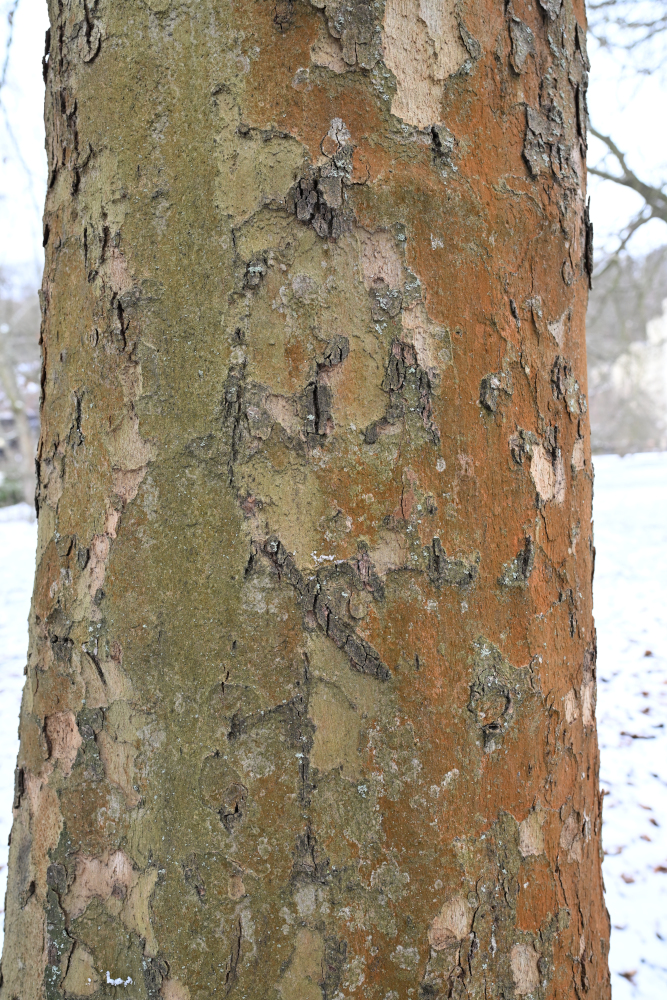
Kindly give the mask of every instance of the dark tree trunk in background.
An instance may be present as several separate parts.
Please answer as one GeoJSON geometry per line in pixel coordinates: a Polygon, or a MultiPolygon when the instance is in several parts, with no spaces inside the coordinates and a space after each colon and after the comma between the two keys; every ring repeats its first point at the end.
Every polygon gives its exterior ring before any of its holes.
{"type": "Polygon", "coordinates": [[[585,205],[585,14],[578,4],[434,0],[258,0],[52,1],[46,83],[50,177],[45,219],[42,430],[38,456],[39,544],[10,861],[2,996],[5,1000],[89,996],[296,1000],[482,998],[608,998],[608,924],[602,896],[592,613],[591,471],[586,410],[584,327],[591,253],[585,205]]]}
{"type": "Polygon", "coordinates": [[[8,338],[4,333],[0,333],[0,384],[14,419],[20,454],[20,475],[22,499],[29,504],[33,505],[35,492],[34,459],[35,451],[34,440],[24,402],[18,385],[8,338]]]}

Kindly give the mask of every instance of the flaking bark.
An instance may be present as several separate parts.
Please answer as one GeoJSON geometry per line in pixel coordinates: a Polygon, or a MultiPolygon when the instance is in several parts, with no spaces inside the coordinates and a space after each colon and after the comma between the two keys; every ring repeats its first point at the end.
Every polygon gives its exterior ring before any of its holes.
{"type": "Polygon", "coordinates": [[[202,0],[51,0],[46,62],[49,187],[45,217],[42,432],[38,453],[39,541],[11,845],[2,1000],[98,996],[296,1000],[484,998],[608,998],[608,924],[602,897],[595,705],[595,639],[591,611],[591,470],[585,392],[584,320],[591,261],[585,190],[585,18],[579,4],[377,2],[202,0]]]}

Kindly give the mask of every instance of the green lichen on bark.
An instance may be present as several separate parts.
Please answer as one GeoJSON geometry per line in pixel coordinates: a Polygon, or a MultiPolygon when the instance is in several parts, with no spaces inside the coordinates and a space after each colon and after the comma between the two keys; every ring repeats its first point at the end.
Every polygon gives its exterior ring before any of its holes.
{"type": "Polygon", "coordinates": [[[52,2],[47,79],[48,192],[45,220],[42,435],[38,455],[39,541],[11,852],[2,997],[119,996],[189,1000],[199,997],[293,1000],[418,997],[608,996],[599,861],[590,575],[589,504],[582,325],[587,267],[580,108],[587,69],[573,6],[506,13],[479,5],[280,3],[52,2]]]}

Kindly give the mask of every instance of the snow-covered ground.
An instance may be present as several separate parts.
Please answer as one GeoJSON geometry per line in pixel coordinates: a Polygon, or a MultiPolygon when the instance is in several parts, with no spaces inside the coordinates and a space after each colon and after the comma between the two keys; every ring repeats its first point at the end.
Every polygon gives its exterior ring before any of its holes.
{"type": "MultiPolygon", "coordinates": [[[[605,851],[604,874],[613,929],[610,959],[614,1000],[658,1000],[667,994],[667,453],[629,456],[602,456],[595,459],[596,478],[594,507],[597,556],[595,580],[595,608],[598,637],[598,719],[601,750],[601,785],[606,792],[603,833],[605,851]]],[[[17,741],[17,724],[27,640],[27,618],[31,594],[36,529],[26,505],[0,510],[0,866],[0,900],[4,900],[7,852],[17,741]]]]}
{"type": "Polygon", "coordinates": [[[603,812],[604,876],[612,928],[610,959],[614,1000],[660,1000],[667,997],[667,453],[626,456],[600,456],[595,461],[594,529],[597,554],[594,587],[595,611],[598,640],[598,723],[601,752],[601,784],[606,793],[603,812]]]}
{"type": "Polygon", "coordinates": [[[0,509],[0,906],[4,912],[8,851],[7,842],[11,827],[15,769],[18,750],[18,722],[27,650],[27,620],[30,606],[35,564],[36,530],[34,511],[26,503],[0,509]]]}

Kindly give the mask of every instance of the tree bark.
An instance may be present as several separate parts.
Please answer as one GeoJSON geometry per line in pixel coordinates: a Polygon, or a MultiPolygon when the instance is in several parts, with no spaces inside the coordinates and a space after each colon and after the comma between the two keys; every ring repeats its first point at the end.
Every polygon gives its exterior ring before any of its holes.
{"type": "Polygon", "coordinates": [[[584,188],[586,58],[583,7],[442,0],[213,2],[51,0],[46,114],[50,177],[45,219],[42,434],[39,449],[39,544],[10,861],[3,998],[107,995],[305,1000],[471,997],[609,998],[606,916],[602,894],[592,611],[591,467],[586,413],[584,325],[591,257],[584,188]]]}

